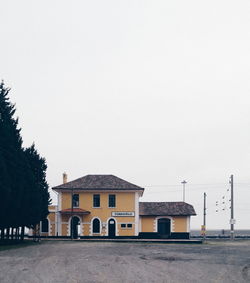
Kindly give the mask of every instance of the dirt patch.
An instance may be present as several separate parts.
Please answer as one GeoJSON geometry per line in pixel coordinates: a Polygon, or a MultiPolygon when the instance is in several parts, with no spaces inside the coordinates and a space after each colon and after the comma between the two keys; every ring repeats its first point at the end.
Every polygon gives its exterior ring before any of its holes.
{"type": "Polygon", "coordinates": [[[244,279],[245,280],[249,282],[250,280],[250,265],[247,265],[243,267],[242,272],[242,276],[244,279]]]}

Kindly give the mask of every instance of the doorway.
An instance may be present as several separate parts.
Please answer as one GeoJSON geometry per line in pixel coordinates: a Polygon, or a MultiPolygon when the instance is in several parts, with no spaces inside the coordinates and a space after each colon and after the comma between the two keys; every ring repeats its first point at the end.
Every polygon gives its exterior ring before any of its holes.
{"type": "Polygon", "coordinates": [[[161,218],[159,219],[158,220],[158,234],[163,238],[168,238],[170,236],[171,232],[171,220],[167,218],[161,218]]]}
{"type": "Polygon", "coordinates": [[[110,219],[108,222],[108,236],[111,237],[115,237],[116,235],[116,223],[114,219],[110,219]]]}
{"type": "Polygon", "coordinates": [[[77,216],[73,216],[71,219],[71,234],[70,234],[72,238],[77,239],[80,231],[80,220],[77,216]]]}

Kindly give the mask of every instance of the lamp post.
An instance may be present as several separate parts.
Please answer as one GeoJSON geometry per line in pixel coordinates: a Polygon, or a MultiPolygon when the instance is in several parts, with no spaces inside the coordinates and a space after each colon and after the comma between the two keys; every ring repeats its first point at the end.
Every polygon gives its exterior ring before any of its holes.
{"type": "Polygon", "coordinates": [[[183,185],[183,202],[185,202],[185,186],[187,182],[184,180],[181,182],[183,185]]]}

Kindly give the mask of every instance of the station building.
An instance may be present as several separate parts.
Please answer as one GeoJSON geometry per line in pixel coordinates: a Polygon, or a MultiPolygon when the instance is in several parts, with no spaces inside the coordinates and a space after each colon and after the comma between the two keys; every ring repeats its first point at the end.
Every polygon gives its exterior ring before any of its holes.
{"type": "Polygon", "coordinates": [[[139,202],[144,192],[144,188],[135,185],[113,175],[87,175],[78,179],[68,182],[65,172],[63,175],[63,184],[52,188],[57,193],[58,199],[58,204],[49,206],[49,215],[41,224],[41,236],[66,236],[75,238],[84,237],[122,237],[170,238],[188,239],[190,232],[190,217],[196,214],[193,206],[184,202],[139,202]]]}

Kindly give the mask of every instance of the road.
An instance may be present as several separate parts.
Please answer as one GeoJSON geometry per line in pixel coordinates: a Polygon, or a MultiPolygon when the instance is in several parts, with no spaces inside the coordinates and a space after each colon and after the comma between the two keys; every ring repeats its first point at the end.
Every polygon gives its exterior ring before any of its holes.
{"type": "Polygon", "coordinates": [[[0,282],[3,283],[35,283],[37,282],[52,283],[103,282],[114,283],[125,282],[158,282],[193,282],[221,282],[250,282],[250,241],[238,241],[233,243],[227,242],[213,242],[201,245],[177,244],[120,243],[115,243],[68,241],[42,241],[41,244],[33,245],[22,248],[0,251],[0,282]]]}

